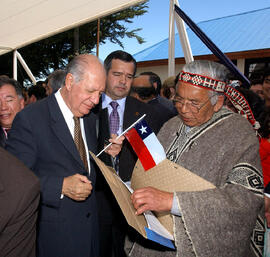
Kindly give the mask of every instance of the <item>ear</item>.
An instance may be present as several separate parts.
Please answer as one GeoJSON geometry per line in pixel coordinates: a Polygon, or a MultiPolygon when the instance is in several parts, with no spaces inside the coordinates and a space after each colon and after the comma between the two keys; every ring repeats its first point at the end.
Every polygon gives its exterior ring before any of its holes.
{"type": "Polygon", "coordinates": [[[135,98],[140,101],[141,101],[141,100],[139,96],[136,92],[132,92],[131,94],[130,92],[130,96],[135,98]]]}
{"type": "Polygon", "coordinates": [[[171,87],[169,88],[170,92],[170,98],[172,99],[176,93],[176,92],[175,88],[171,87]]]}
{"type": "Polygon", "coordinates": [[[22,110],[25,106],[25,102],[23,97],[19,99],[20,109],[22,110]]]}
{"type": "Polygon", "coordinates": [[[33,94],[29,99],[29,103],[33,103],[37,101],[37,99],[33,94]]]}
{"type": "Polygon", "coordinates": [[[157,88],[157,82],[154,82],[153,85],[156,90],[157,88]]]}
{"type": "Polygon", "coordinates": [[[68,91],[70,91],[74,82],[74,79],[72,74],[70,73],[69,72],[66,76],[65,82],[65,86],[68,91]]]}
{"type": "Polygon", "coordinates": [[[224,103],[224,96],[223,95],[219,95],[218,98],[217,102],[214,106],[214,112],[218,112],[222,107],[224,103]]]}

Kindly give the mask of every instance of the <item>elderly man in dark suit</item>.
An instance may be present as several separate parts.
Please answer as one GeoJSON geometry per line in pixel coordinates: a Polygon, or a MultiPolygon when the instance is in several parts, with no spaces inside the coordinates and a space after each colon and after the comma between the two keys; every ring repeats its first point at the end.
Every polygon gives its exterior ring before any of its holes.
{"type": "Polygon", "coordinates": [[[0,146],[0,161],[1,165],[0,174],[0,204],[1,208],[0,215],[0,255],[7,257],[35,257],[36,255],[35,251],[36,247],[36,230],[37,212],[39,201],[39,182],[37,177],[22,163],[17,159],[2,148],[0,146]]]}
{"type": "MultiPolygon", "coordinates": [[[[103,149],[108,139],[113,134],[120,134],[133,123],[144,114],[147,114],[145,119],[153,130],[154,132],[158,132],[164,122],[159,115],[159,111],[147,104],[143,103],[132,97],[128,96],[134,76],[136,72],[136,61],[129,53],[122,51],[114,51],[105,58],[104,64],[107,75],[105,92],[102,96],[102,100],[96,111],[99,111],[99,150],[103,149]]],[[[125,256],[124,249],[124,238],[126,234],[127,224],[115,199],[110,189],[101,173],[97,173],[97,194],[99,214],[100,232],[100,257],[108,257],[112,256],[117,257],[125,256]]],[[[100,157],[107,165],[114,167],[123,181],[129,181],[131,177],[133,169],[137,159],[137,156],[128,142],[124,140],[122,149],[120,153],[115,159],[104,152],[100,157]]]]}
{"type": "Polygon", "coordinates": [[[95,115],[90,110],[99,102],[100,94],[104,91],[106,75],[103,66],[94,55],[78,55],[67,65],[65,83],[60,90],[46,98],[26,108],[16,116],[7,146],[8,150],[24,162],[39,177],[41,184],[41,201],[37,240],[38,244],[37,256],[42,257],[73,257],[77,256],[86,257],[98,256],[98,230],[95,188],[96,171],[94,165],[89,157],[88,150],[96,152],[97,144],[95,115]]]}

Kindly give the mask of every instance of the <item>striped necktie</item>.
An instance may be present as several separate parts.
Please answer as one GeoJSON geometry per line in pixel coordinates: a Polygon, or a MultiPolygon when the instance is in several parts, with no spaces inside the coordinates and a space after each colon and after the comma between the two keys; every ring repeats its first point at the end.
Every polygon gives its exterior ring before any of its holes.
{"type": "Polygon", "coordinates": [[[86,153],[85,146],[83,140],[81,131],[80,122],[79,118],[74,116],[74,118],[73,116],[75,126],[74,127],[74,141],[80,155],[81,159],[83,162],[86,170],[88,171],[88,165],[86,153]]]}

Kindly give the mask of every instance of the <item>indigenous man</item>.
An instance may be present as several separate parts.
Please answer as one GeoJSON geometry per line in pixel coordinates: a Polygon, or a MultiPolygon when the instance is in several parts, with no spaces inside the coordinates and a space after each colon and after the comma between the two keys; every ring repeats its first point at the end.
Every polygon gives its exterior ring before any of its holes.
{"type": "Polygon", "coordinates": [[[169,211],[173,214],[176,251],[172,251],[159,247],[153,243],[139,240],[130,248],[129,255],[138,257],[143,256],[167,256],[192,257],[197,256],[204,257],[215,256],[224,257],[232,256],[236,257],[261,256],[263,241],[263,222],[259,215],[263,205],[261,165],[260,167],[259,144],[251,125],[242,117],[222,107],[224,98],[221,93],[225,93],[237,106],[235,95],[230,93],[233,89],[225,84],[228,71],[222,64],[206,61],[195,61],[184,66],[183,70],[180,75],[174,100],[179,116],[172,118],[163,126],[158,135],[160,140],[164,147],[168,159],[186,168],[215,185],[215,189],[196,192],[166,192],[150,187],[138,189],[132,194],[132,200],[138,215],[148,210],[152,210],[158,212],[169,211]]]}

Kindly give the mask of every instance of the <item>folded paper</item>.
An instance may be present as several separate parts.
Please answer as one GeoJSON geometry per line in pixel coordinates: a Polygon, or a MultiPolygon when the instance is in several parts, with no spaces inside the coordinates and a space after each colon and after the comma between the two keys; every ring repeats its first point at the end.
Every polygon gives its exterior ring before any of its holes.
{"type": "MultiPolygon", "coordinates": [[[[186,169],[166,159],[146,172],[145,171],[139,159],[138,160],[133,171],[131,182],[131,188],[135,190],[143,187],[150,186],[169,192],[180,191],[201,191],[215,188],[215,186],[209,182],[186,169]]],[[[130,196],[131,196],[131,192],[117,174],[114,169],[106,165],[98,158],[94,154],[90,152],[91,156],[99,167],[118,203],[127,221],[127,223],[140,233],[143,237],[154,241],[171,248],[175,248],[171,240],[170,236],[174,235],[173,230],[173,223],[171,214],[167,212],[159,213],[155,213],[158,220],[164,228],[165,234],[168,233],[168,236],[161,236],[162,233],[157,233],[155,228],[149,227],[147,221],[144,215],[135,215],[136,210],[133,206],[130,196]]]]}

